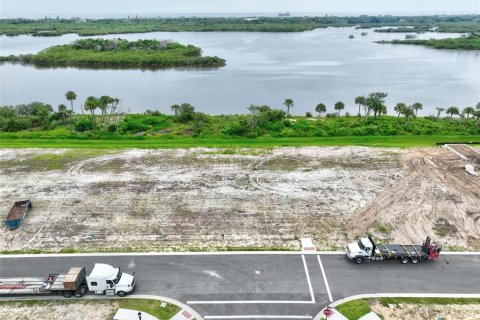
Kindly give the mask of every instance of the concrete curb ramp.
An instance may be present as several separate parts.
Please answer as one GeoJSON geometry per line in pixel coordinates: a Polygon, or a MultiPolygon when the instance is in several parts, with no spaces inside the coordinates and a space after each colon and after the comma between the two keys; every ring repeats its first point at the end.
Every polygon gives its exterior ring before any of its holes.
{"type": "MultiPolygon", "coordinates": [[[[376,298],[387,297],[394,298],[392,297],[405,298],[480,298],[480,294],[444,294],[440,293],[436,294],[430,294],[408,293],[378,293],[374,294],[364,294],[356,295],[341,299],[331,303],[328,307],[336,307],[344,303],[355,300],[369,298],[376,298]]],[[[314,320],[319,320],[324,318],[323,310],[327,308],[323,308],[315,317],[314,320]]],[[[330,317],[329,317],[329,319],[335,319],[330,317]]]]}
{"type": "Polygon", "coordinates": [[[141,319],[144,320],[159,320],[159,319],[144,311],[140,312],[137,310],[126,309],[120,308],[116,313],[113,318],[113,320],[138,320],[139,318],[138,314],[140,313],[141,315],[141,319]]]}

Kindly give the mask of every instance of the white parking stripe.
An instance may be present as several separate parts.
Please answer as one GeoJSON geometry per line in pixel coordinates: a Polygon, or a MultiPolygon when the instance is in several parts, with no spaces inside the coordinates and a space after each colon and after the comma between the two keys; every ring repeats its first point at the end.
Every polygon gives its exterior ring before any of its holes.
{"type": "Polygon", "coordinates": [[[211,301],[207,300],[205,301],[187,301],[188,306],[189,305],[200,304],[315,304],[315,301],[303,301],[287,300],[281,301],[283,300],[235,300],[215,301],[211,301]]]}
{"type": "Polygon", "coordinates": [[[333,302],[333,300],[329,286],[328,281],[326,277],[326,276],[321,259],[319,255],[317,255],[317,257],[322,274],[327,291],[330,302],[333,302]]]}
{"type": "Polygon", "coordinates": [[[309,274],[308,268],[306,262],[305,257],[306,256],[302,255],[302,259],[304,266],[305,271],[308,284],[311,297],[312,302],[315,303],[315,299],[313,291],[309,274]]]}
{"type": "Polygon", "coordinates": [[[254,319],[258,318],[267,319],[312,319],[312,316],[305,316],[293,315],[289,316],[281,315],[232,315],[230,316],[205,316],[202,318],[207,319],[254,319]]]}

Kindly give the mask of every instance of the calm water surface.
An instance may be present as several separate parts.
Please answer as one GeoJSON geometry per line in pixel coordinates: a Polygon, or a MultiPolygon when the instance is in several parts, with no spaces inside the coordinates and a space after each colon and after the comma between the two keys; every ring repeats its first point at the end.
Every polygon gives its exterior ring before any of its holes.
{"type": "MultiPolygon", "coordinates": [[[[109,95],[121,98],[123,104],[133,112],[142,112],[146,109],[157,109],[163,112],[170,112],[169,105],[185,102],[191,103],[200,111],[210,113],[245,113],[249,104],[265,104],[281,108],[286,97],[296,101],[291,113],[303,114],[307,111],[313,111],[316,103],[325,102],[332,113],[334,103],[339,100],[346,102],[346,111],[356,113],[357,107],[353,104],[354,97],[374,91],[388,91],[389,112],[393,114],[393,105],[400,101],[408,103],[419,101],[424,104],[423,115],[435,113],[435,106],[457,106],[462,108],[468,105],[474,105],[480,101],[480,52],[430,49],[418,46],[374,44],[374,40],[403,38],[405,34],[380,34],[368,29],[368,37],[360,36],[361,31],[350,28],[329,28],[299,33],[233,33],[229,32],[171,33],[159,32],[143,34],[109,35],[102,38],[151,39],[172,39],[176,41],[201,47],[206,55],[214,55],[227,59],[227,66],[219,69],[115,70],[100,70],[69,68],[42,68],[9,63],[0,64],[0,105],[27,103],[35,100],[57,105],[65,102],[64,93],[73,89],[78,95],[75,105],[78,113],[80,104],[89,96],[109,95]],[[356,35],[356,39],[347,39],[350,34],[356,35]]],[[[68,43],[80,37],[70,34],[58,37],[0,37],[0,55],[35,53],[52,45],[68,43]]],[[[425,33],[419,38],[436,38],[458,36],[449,34],[425,33]]]]}

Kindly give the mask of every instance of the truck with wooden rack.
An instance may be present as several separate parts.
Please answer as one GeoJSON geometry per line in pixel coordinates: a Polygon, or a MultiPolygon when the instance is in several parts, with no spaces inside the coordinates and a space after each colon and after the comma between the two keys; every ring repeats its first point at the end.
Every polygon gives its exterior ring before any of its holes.
{"type": "Polygon", "coordinates": [[[120,268],[115,268],[106,264],[96,263],[93,268],[92,272],[87,277],[85,267],[73,267],[65,274],[52,273],[44,277],[16,277],[0,278],[0,295],[37,294],[61,294],[67,298],[73,296],[80,298],[89,291],[99,294],[124,296],[128,293],[132,292],[135,286],[134,276],[120,271],[120,268]]]}
{"type": "Polygon", "coordinates": [[[434,260],[438,258],[442,248],[442,246],[434,242],[428,236],[426,239],[421,245],[415,244],[377,244],[369,234],[368,237],[362,238],[356,242],[350,243],[345,249],[347,257],[358,264],[365,262],[387,260],[398,260],[402,263],[405,264],[409,262],[415,264],[422,261],[434,260]]]}

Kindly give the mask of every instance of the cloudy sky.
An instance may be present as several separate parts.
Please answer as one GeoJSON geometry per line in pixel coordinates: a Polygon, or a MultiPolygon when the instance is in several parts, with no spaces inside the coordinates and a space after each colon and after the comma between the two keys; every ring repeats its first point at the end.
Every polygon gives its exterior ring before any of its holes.
{"type": "Polygon", "coordinates": [[[293,12],[306,13],[310,12],[315,13],[390,13],[394,14],[399,13],[417,14],[426,13],[480,13],[480,0],[172,0],[79,0],[75,1],[67,0],[0,0],[0,13],[1,17],[56,15],[67,16],[83,16],[87,15],[104,16],[115,16],[129,14],[150,15],[155,14],[184,13],[262,13],[293,12]]]}

